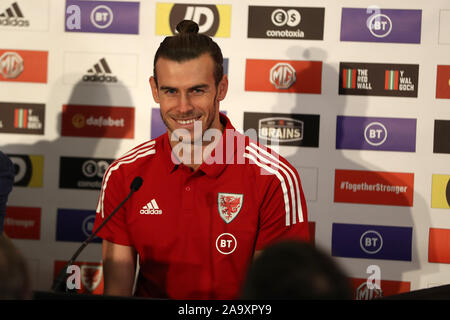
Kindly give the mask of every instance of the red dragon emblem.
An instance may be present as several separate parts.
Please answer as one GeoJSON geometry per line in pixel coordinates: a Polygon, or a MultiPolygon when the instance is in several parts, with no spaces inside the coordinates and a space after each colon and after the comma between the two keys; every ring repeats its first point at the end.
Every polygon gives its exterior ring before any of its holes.
{"type": "Polygon", "coordinates": [[[232,221],[237,215],[241,209],[243,200],[243,194],[238,194],[218,193],[218,207],[220,215],[225,222],[228,223],[232,221]]]}

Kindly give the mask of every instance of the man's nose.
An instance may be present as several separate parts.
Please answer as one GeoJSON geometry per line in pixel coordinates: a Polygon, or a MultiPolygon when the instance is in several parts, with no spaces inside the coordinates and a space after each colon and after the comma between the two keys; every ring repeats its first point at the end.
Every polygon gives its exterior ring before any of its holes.
{"type": "Polygon", "coordinates": [[[188,94],[187,93],[183,93],[180,95],[179,104],[179,111],[184,113],[187,112],[191,111],[193,108],[192,103],[191,105],[191,100],[188,94]]]}

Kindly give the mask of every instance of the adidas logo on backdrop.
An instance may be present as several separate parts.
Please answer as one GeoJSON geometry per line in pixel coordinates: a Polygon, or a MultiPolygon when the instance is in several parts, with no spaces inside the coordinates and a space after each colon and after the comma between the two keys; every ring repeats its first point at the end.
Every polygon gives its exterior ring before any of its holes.
{"type": "Polygon", "coordinates": [[[147,214],[158,215],[162,214],[162,211],[158,206],[155,199],[153,199],[145,205],[140,211],[140,214],[147,214]]]}
{"type": "Polygon", "coordinates": [[[98,63],[94,64],[94,66],[88,70],[86,76],[85,74],[82,78],[84,82],[99,82],[114,83],[118,82],[118,80],[116,76],[112,75],[112,72],[105,58],[101,58],[98,63]]]}
{"type": "Polygon", "coordinates": [[[29,21],[25,19],[23,14],[17,2],[14,2],[11,6],[7,8],[4,12],[0,13],[0,26],[8,26],[27,27],[30,25],[29,21]]]}

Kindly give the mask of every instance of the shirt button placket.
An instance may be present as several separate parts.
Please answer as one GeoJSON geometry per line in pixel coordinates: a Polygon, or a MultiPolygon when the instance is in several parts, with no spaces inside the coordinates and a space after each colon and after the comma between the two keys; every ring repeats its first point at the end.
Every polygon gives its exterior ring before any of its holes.
{"type": "Polygon", "coordinates": [[[192,212],[194,208],[194,196],[193,179],[188,178],[185,183],[183,187],[183,191],[182,192],[183,196],[182,202],[182,206],[185,212],[187,212],[192,213],[192,212]]]}

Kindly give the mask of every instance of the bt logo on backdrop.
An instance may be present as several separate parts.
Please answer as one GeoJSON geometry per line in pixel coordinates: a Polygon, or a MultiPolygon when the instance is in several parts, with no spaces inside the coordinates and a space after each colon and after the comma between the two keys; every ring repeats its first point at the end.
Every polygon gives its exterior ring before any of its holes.
{"type": "Polygon", "coordinates": [[[106,33],[135,34],[139,34],[139,2],[105,1],[84,1],[66,0],[66,17],[65,32],[85,32],[106,33]]]}

